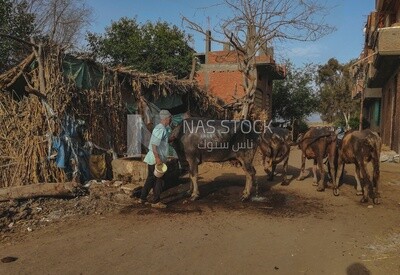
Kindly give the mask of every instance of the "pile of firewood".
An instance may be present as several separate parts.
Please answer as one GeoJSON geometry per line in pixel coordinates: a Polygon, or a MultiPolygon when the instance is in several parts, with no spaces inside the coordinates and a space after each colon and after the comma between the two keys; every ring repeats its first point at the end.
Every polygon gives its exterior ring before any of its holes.
{"type": "Polygon", "coordinates": [[[88,139],[101,146],[108,148],[110,139],[118,150],[124,151],[126,130],[126,112],[121,103],[121,87],[112,76],[112,72],[108,72],[107,81],[102,82],[99,88],[91,90],[78,90],[72,81],[63,76],[61,65],[63,55],[58,48],[49,48],[36,54],[36,62],[30,56],[17,67],[1,76],[0,85],[0,147],[0,187],[16,186],[48,182],[63,182],[67,180],[63,169],[57,168],[54,160],[50,160],[51,152],[51,138],[60,135],[63,129],[63,117],[70,116],[85,121],[88,128],[88,139]],[[24,86],[25,92],[24,96],[19,96],[23,93],[10,89],[21,79],[25,80],[24,86]]]}
{"type": "Polygon", "coordinates": [[[65,173],[63,169],[58,168],[51,157],[54,153],[51,149],[51,138],[59,136],[63,130],[63,119],[67,116],[84,121],[87,129],[85,138],[102,148],[115,150],[119,154],[126,152],[127,112],[123,96],[128,94],[138,101],[140,97],[150,92],[153,98],[173,94],[186,95],[188,99],[188,108],[191,114],[216,118],[223,118],[224,111],[218,99],[201,90],[194,81],[178,80],[169,74],[160,74],[152,75],[140,73],[126,68],[110,68],[97,64],[97,70],[102,72],[102,78],[90,89],[78,89],[73,79],[65,76],[62,67],[65,54],[58,46],[40,45],[33,48],[33,53],[29,56],[16,67],[0,76],[0,188],[50,182],[63,182],[71,180],[65,173]]]}

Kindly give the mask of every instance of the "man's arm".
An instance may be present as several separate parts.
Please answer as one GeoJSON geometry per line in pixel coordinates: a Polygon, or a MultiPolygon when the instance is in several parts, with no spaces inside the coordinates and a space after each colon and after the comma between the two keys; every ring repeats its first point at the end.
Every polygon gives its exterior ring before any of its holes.
{"type": "Polygon", "coordinates": [[[156,162],[157,165],[162,163],[161,159],[160,158],[157,150],[157,146],[153,144],[152,145],[152,151],[154,155],[156,162]]]}

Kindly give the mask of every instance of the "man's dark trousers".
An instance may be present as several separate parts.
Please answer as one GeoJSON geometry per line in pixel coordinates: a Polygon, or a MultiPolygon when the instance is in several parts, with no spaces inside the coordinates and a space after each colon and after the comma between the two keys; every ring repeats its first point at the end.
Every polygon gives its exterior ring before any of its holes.
{"type": "Polygon", "coordinates": [[[153,193],[154,199],[153,203],[156,203],[160,201],[160,195],[162,191],[164,183],[164,182],[161,176],[161,178],[157,178],[154,174],[155,165],[148,165],[148,173],[146,181],[141,191],[141,194],[140,198],[144,201],[146,201],[149,193],[152,188],[153,188],[153,193]]]}

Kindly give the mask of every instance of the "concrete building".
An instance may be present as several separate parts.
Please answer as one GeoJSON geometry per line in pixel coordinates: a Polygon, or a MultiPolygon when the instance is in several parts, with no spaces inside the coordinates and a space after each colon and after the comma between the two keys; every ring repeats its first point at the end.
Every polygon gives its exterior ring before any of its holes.
{"type": "MultiPolygon", "coordinates": [[[[237,56],[236,51],[230,48],[226,43],[222,51],[211,51],[211,32],[209,32],[206,38],[206,42],[205,53],[198,53],[197,56],[199,61],[200,67],[195,77],[201,87],[206,90],[222,99],[227,103],[232,103],[245,95],[243,84],[243,76],[238,67],[237,56]]],[[[266,49],[256,57],[258,78],[257,81],[257,88],[255,96],[255,106],[262,110],[268,110],[271,118],[271,109],[272,81],[276,79],[284,79],[286,74],[284,67],[276,64],[273,58],[273,52],[272,48],[266,49]]]]}
{"type": "Polygon", "coordinates": [[[399,77],[400,69],[400,1],[382,0],[375,0],[375,10],[370,13],[364,30],[365,36],[365,42],[363,50],[358,61],[353,65],[355,81],[353,92],[353,96],[361,96],[361,100],[363,108],[363,116],[369,121],[371,129],[380,133],[384,144],[388,146],[396,152],[400,152],[400,81],[399,77]]]}

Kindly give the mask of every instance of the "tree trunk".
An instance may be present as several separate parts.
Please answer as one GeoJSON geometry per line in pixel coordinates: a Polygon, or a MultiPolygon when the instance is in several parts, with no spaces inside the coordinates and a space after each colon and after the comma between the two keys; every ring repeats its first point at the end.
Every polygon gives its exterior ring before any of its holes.
{"type": "Polygon", "coordinates": [[[251,66],[252,68],[248,70],[244,76],[244,86],[246,94],[245,95],[243,99],[243,102],[241,116],[242,119],[248,119],[249,116],[254,103],[255,97],[256,88],[257,76],[257,72],[255,68],[255,66],[251,66]]]}
{"type": "Polygon", "coordinates": [[[75,182],[67,182],[65,183],[49,183],[35,184],[19,186],[8,187],[0,189],[0,202],[2,202],[17,199],[29,199],[39,197],[74,197],[78,188],[79,184],[75,182]]]}
{"type": "Polygon", "coordinates": [[[344,120],[345,118],[346,128],[347,130],[350,129],[349,120],[351,115],[350,113],[348,114],[344,112],[343,111],[344,120]]]}
{"type": "Polygon", "coordinates": [[[291,122],[291,130],[290,130],[292,142],[294,142],[294,133],[295,123],[296,119],[293,118],[291,122]]]}
{"type": "Polygon", "coordinates": [[[195,55],[192,59],[192,63],[191,72],[189,78],[190,81],[192,81],[194,77],[196,70],[196,65],[197,63],[195,55]]]}
{"type": "Polygon", "coordinates": [[[250,25],[248,28],[248,38],[246,42],[246,52],[243,58],[240,62],[240,67],[244,77],[243,82],[243,86],[245,90],[245,95],[243,99],[243,105],[241,115],[241,119],[248,119],[252,109],[254,102],[255,94],[257,86],[257,82],[256,55],[256,45],[255,41],[256,33],[256,29],[254,25],[250,25]]]}

